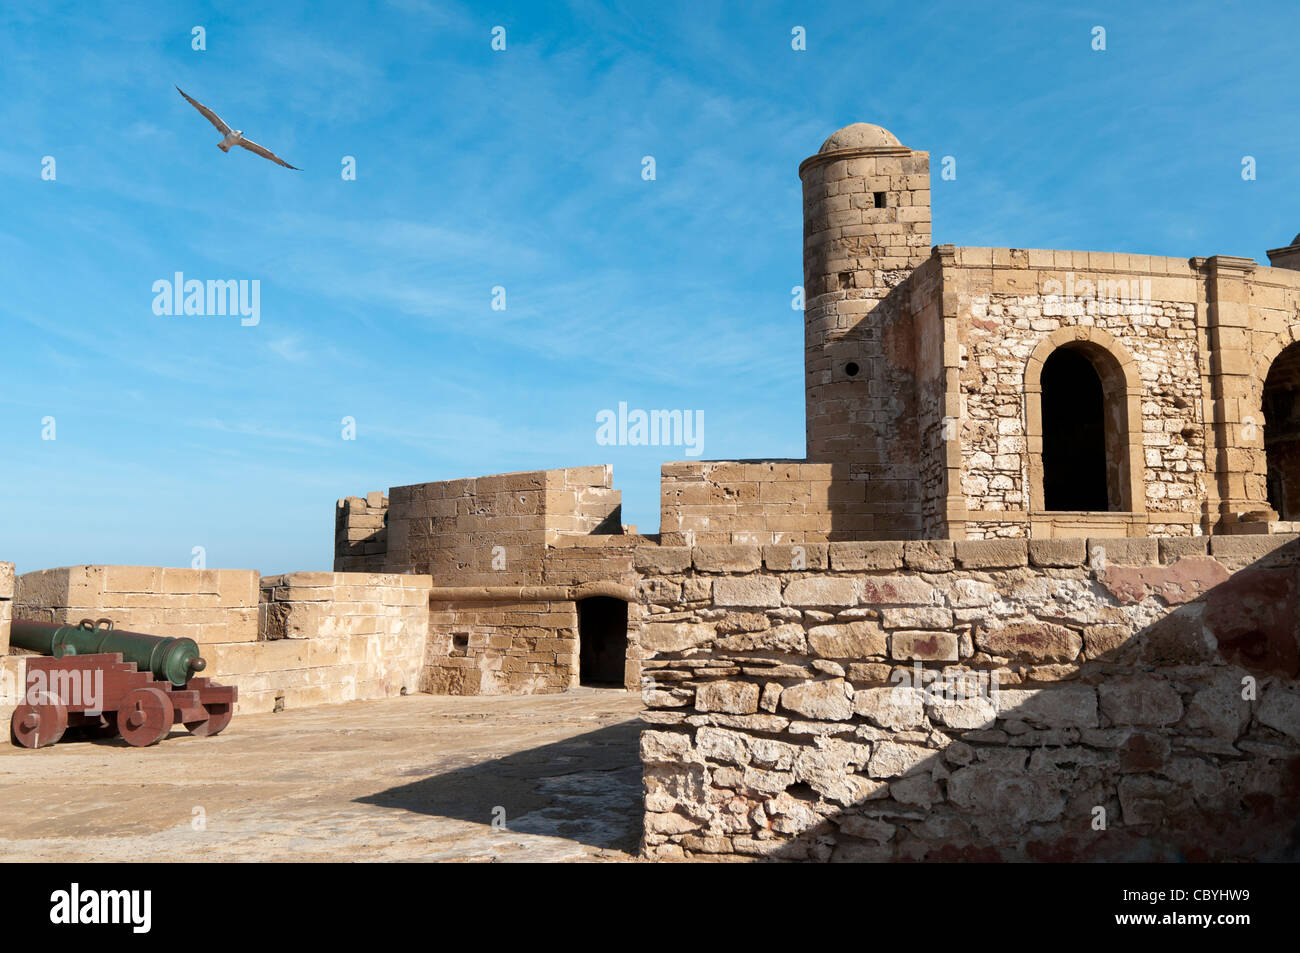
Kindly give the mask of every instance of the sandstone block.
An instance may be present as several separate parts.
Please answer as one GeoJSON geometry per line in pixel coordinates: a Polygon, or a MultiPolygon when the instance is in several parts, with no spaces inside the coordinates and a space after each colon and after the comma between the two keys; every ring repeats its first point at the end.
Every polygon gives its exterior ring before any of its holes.
{"type": "Polygon", "coordinates": [[[887,650],[887,639],[877,622],[867,620],[850,623],[818,626],[808,629],[808,645],[815,654],[824,658],[854,659],[885,655],[887,650]]]}
{"type": "Polygon", "coordinates": [[[1028,553],[1030,565],[1041,567],[1074,567],[1084,565],[1087,555],[1086,540],[1082,538],[1035,538],[1028,541],[1028,553]]]}
{"type": "Polygon", "coordinates": [[[892,658],[900,660],[933,661],[957,661],[959,656],[957,635],[949,632],[900,630],[889,634],[889,653],[892,658]]]}
{"type": "Polygon", "coordinates": [[[776,607],[782,604],[779,579],[767,576],[748,576],[750,577],[722,578],[715,580],[713,591],[714,602],[720,606],[763,607],[776,607]]]}
{"type": "Polygon", "coordinates": [[[698,571],[717,572],[746,572],[755,571],[761,568],[761,548],[753,545],[719,545],[717,546],[699,546],[692,549],[694,566],[698,571]]]}
{"type": "Polygon", "coordinates": [[[1098,689],[1101,711],[1113,725],[1121,726],[1142,725],[1168,725],[1178,721],[1183,715],[1183,705],[1177,692],[1166,679],[1156,676],[1139,676],[1128,678],[1113,678],[1102,683],[1098,689]]]}
{"type": "Polygon", "coordinates": [[[903,554],[904,546],[903,542],[881,541],[855,541],[851,542],[833,542],[828,545],[832,568],[839,571],[874,570],[902,569],[904,563],[903,554]]]}
{"type": "Polygon", "coordinates": [[[697,686],[696,693],[695,708],[700,711],[712,711],[736,714],[750,714],[758,712],[759,689],[758,685],[748,682],[724,680],[697,686]]]}
{"type": "Polygon", "coordinates": [[[855,604],[857,600],[853,579],[825,577],[806,577],[792,580],[787,583],[784,596],[787,604],[795,606],[850,606],[855,604]]]}
{"type": "Polygon", "coordinates": [[[1028,551],[1027,542],[1022,539],[990,539],[986,540],[959,540],[954,542],[954,557],[959,568],[966,569],[993,569],[1021,567],[1028,565],[1028,551]]]}
{"type": "Polygon", "coordinates": [[[837,721],[849,720],[853,715],[852,690],[844,679],[831,679],[790,686],[783,690],[779,704],[781,708],[816,720],[837,721]]]}
{"type": "Polygon", "coordinates": [[[980,629],[976,637],[976,645],[982,650],[992,655],[1011,659],[1038,662],[1066,662],[1074,659],[1078,656],[1083,644],[1082,636],[1067,628],[1051,623],[1038,621],[1011,625],[995,629],[980,629]]]}

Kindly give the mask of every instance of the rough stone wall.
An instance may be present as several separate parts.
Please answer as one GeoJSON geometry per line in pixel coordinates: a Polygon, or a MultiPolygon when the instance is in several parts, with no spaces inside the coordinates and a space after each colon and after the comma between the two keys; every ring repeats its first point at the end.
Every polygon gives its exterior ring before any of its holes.
{"type": "MultiPolygon", "coordinates": [[[[961,368],[963,486],[968,509],[990,515],[1000,511],[1024,511],[1029,505],[1029,461],[1025,425],[1025,372],[1027,361],[1041,342],[1062,328],[1087,327],[1107,331],[1136,361],[1141,381],[1142,477],[1145,499],[1133,509],[1146,508],[1151,525],[1147,530],[1158,535],[1189,535],[1200,523],[1207,494],[1203,372],[1204,335],[1198,328],[1198,305],[1205,297],[1195,268],[1188,260],[1062,251],[960,248],[944,280],[954,285],[958,300],[957,331],[962,343],[961,368]]],[[[1022,519],[1014,535],[1028,535],[1027,519],[1022,519]]]]}
{"type": "MultiPolygon", "coordinates": [[[[442,694],[532,694],[562,692],[578,685],[580,641],[577,598],[584,585],[611,584],[631,589],[639,578],[633,566],[633,552],[648,539],[633,535],[560,536],[546,549],[540,583],[528,595],[510,587],[486,587],[472,599],[454,598],[456,592],[435,588],[430,621],[430,636],[425,659],[424,691],[442,694]],[[550,590],[552,598],[540,597],[550,590]]],[[[638,638],[642,607],[635,602],[628,605],[628,643],[623,684],[631,690],[638,686],[641,651],[638,638]]]]}
{"type": "Polygon", "coordinates": [[[381,572],[387,559],[387,523],[388,497],[381,492],[370,492],[364,497],[349,497],[338,500],[336,506],[334,572],[381,572]]]}
{"type": "Polygon", "coordinates": [[[15,612],[19,618],[73,624],[84,618],[110,617],[118,628],[154,635],[191,638],[198,642],[209,664],[205,675],[240,689],[236,712],[250,713],[393,695],[418,689],[428,625],[429,577],[340,573],[297,573],[260,579],[254,571],[91,565],[27,573],[17,578],[15,612]]]}
{"type": "Polygon", "coordinates": [[[396,696],[419,691],[428,632],[430,577],[422,575],[303,572],[261,578],[261,642],[218,646],[213,654],[213,669],[239,685],[241,710],[264,711],[396,696]]]}
{"type": "Polygon", "coordinates": [[[422,689],[435,694],[474,695],[519,695],[563,692],[578,685],[578,617],[574,601],[435,601],[429,616],[430,636],[424,659],[422,689]]]}
{"type": "Polygon", "coordinates": [[[1300,580],[1295,535],[1172,539],[1063,539],[809,544],[805,546],[643,547],[636,555],[650,614],[642,636],[647,727],[642,736],[646,807],[644,853],[653,858],[741,856],[797,860],[1138,860],[1281,858],[1298,854],[1294,821],[1300,802],[1300,580]]]}

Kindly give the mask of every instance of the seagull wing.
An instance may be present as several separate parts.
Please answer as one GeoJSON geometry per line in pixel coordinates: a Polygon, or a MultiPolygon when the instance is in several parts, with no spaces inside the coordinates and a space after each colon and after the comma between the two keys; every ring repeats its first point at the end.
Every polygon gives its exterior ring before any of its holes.
{"type": "Polygon", "coordinates": [[[289,164],[264,147],[245,138],[241,138],[237,144],[242,147],[282,166],[297,171],[301,170],[289,164]]]}
{"type": "Polygon", "coordinates": [[[202,104],[190,97],[177,87],[176,87],[182,96],[192,105],[220,131],[223,135],[230,134],[231,128],[224,121],[211,110],[202,104]]]}

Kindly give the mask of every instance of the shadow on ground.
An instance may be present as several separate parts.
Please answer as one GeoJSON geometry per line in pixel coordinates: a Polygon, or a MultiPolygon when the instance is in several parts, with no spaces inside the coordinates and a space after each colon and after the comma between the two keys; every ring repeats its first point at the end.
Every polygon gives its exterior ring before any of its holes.
{"type": "Polygon", "coordinates": [[[597,848],[636,852],[641,838],[643,813],[641,771],[638,749],[641,721],[634,719],[543,746],[434,775],[357,799],[359,803],[490,825],[495,823],[514,833],[559,837],[597,848]]]}

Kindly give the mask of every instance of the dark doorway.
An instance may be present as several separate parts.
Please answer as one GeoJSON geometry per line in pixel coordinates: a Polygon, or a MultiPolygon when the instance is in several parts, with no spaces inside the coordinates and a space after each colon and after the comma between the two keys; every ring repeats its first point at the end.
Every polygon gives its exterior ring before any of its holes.
{"type": "Polygon", "coordinates": [[[1263,396],[1264,432],[1267,466],[1267,487],[1269,506],[1277,511],[1281,520],[1300,520],[1300,343],[1288,346],[1274,361],[1265,380],[1263,396]]]}
{"type": "Polygon", "coordinates": [[[1053,352],[1044,362],[1041,377],[1044,506],[1047,511],[1105,511],[1109,510],[1104,390],[1101,379],[1087,355],[1077,349],[1062,347],[1053,352]]]}
{"type": "Polygon", "coordinates": [[[577,603],[580,650],[580,683],[584,685],[623,687],[627,642],[627,603],[617,598],[597,596],[581,600],[577,603]]]}

